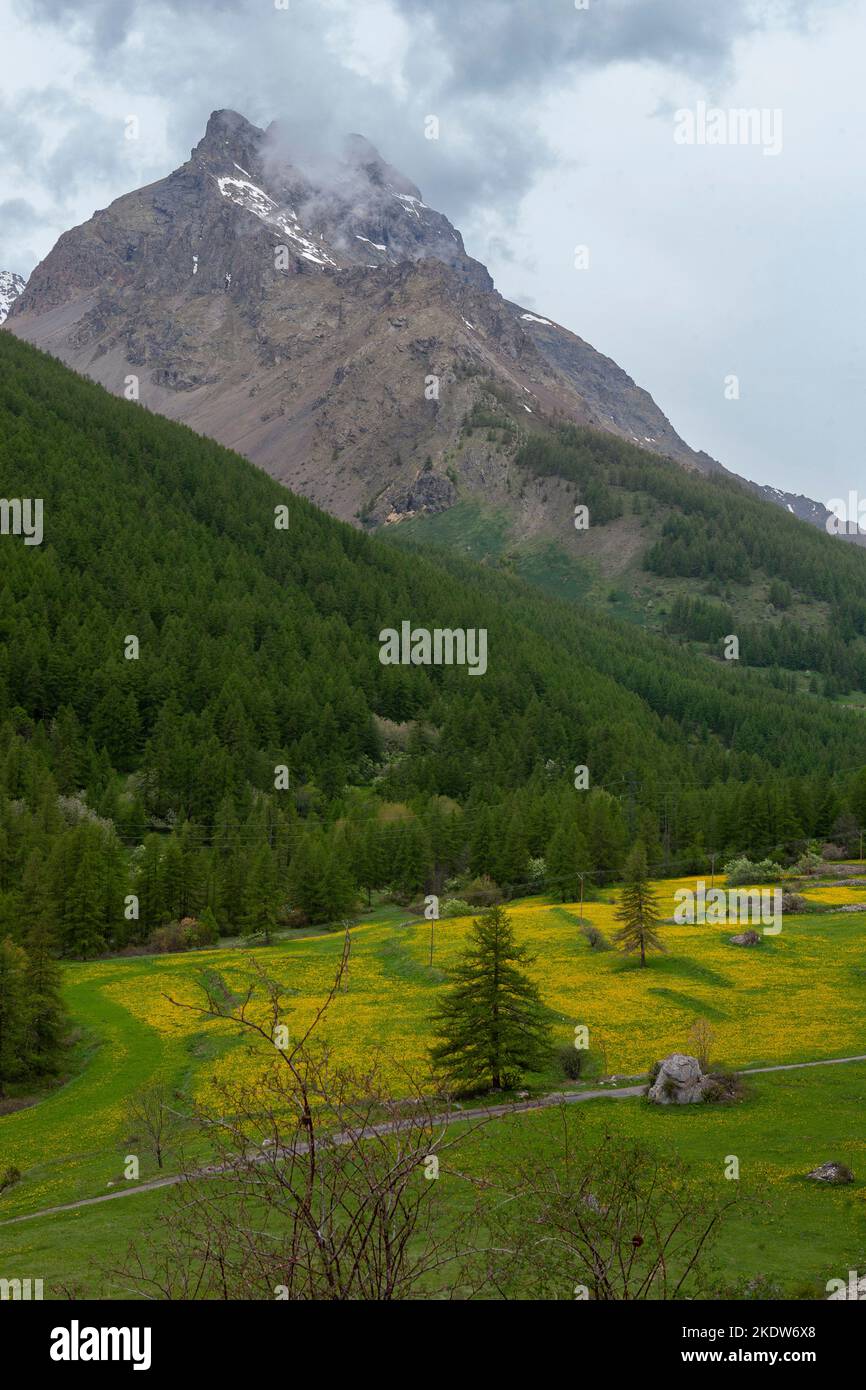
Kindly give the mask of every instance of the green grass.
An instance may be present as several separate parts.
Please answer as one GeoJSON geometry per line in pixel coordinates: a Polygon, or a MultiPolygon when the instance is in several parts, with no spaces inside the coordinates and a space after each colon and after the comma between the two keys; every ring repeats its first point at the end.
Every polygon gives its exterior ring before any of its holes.
{"type": "Polygon", "coordinates": [[[420,515],[384,532],[387,539],[401,545],[432,545],[449,550],[463,557],[498,566],[520,577],[551,596],[572,601],[583,600],[590,595],[597,580],[593,566],[577,559],[552,539],[534,538],[525,542],[516,542],[513,532],[513,519],[505,509],[486,508],[477,502],[467,500],[458,503],[446,512],[435,515],[420,515]]]}
{"type": "MultiPolygon", "coordinates": [[[[516,933],[536,957],[531,969],[553,1014],[555,1047],[569,1043],[576,1023],[589,1027],[592,1069],[631,1075],[644,1072],[658,1056],[689,1049],[689,1031],[697,1019],[709,1020],[716,1035],[715,1058],[720,1065],[738,1067],[866,1053],[866,971],[862,965],[866,921],[857,913],[786,918],[784,931],[750,952],[731,947],[724,929],[663,926],[666,954],[652,956],[646,970],[617,950],[593,951],[579,926],[576,906],[531,899],[509,906],[516,933]]],[[[65,969],[67,998],[75,1024],[88,1042],[80,1070],[36,1104],[0,1118],[3,1166],[14,1164],[24,1176],[0,1201],[2,1214],[16,1215],[103,1193],[119,1176],[131,1142],[126,1110],[130,1095],[157,1078],[189,1100],[205,1094],[210,1076],[255,1075],[260,1063],[233,1031],[171,1005],[167,996],[194,1003],[197,981],[207,969],[219,971],[236,987],[244,985],[251,956],[287,987],[286,1019],[293,1033],[311,1018],[332,980],[341,949],[341,932],[291,936],[254,952],[226,949],[156,957],[135,957],[69,965],[65,969]]],[[[339,1059],[357,1061],[359,1049],[423,1071],[430,1040],[430,1021],[450,968],[466,943],[467,919],[444,920],[434,929],[434,963],[429,965],[430,930],[427,922],[405,925],[406,915],[377,909],[354,930],[348,987],[336,999],[321,1030],[339,1059]]],[[[583,915],[611,939],[617,926],[611,903],[586,902],[583,915]]],[[[532,1091],[555,1089],[564,1081],[554,1057],[545,1073],[526,1078],[532,1091]]],[[[143,1177],[151,1171],[151,1159],[140,1153],[143,1177]]]]}
{"type": "Polygon", "coordinates": [[[445,512],[433,515],[423,514],[384,531],[384,537],[396,543],[417,542],[445,547],[466,558],[481,561],[498,560],[507,546],[511,527],[511,519],[505,509],[488,509],[473,501],[461,501],[445,512]]]}
{"type": "MultiPolygon", "coordinates": [[[[572,1108],[573,1119],[589,1143],[609,1134],[621,1142],[643,1140],[667,1156],[678,1155],[699,1176],[716,1185],[721,1202],[736,1194],[738,1205],[725,1216],[713,1262],[726,1285],[741,1291],[750,1281],[762,1281],[788,1297],[822,1297],[828,1280],[866,1266],[866,1138],[862,1118],[866,1106],[866,1064],[772,1074],[749,1079],[747,1100],[733,1106],[654,1107],[639,1099],[590,1101],[572,1108]],[[848,1187],[831,1188],[809,1181],[804,1174],[830,1158],[848,1164],[858,1180],[848,1187]],[[739,1158],[740,1178],[736,1184],[723,1176],[731,1154],[739,1158]]],[[[63,1297],[70,1288],[90,1296],[120,1296],[121,1286],[109,1271],[121,1264],[130,1241],[152,1248],[159,1239],[158,1217],[169,1197],[161,1190],[0,1228],[0,1275],[44,1279],[47,1297],[63,1297]]],[[[491,1164],[510,1164],[517,1179],[521,1153],[538,1145],[542,1132],[553,1137],[561,1121],[557,1110],[517,1115],[487,1124],[456,1151],[454,1168],[479,1175],[491,1164]]],[[[444,1166],[435,1195],[447,1209],[463,1207],[467,1198],[465,1181],[444,1166]]]]}
{"type": "MultiPolygon", "coordinates": [[[[667,954],[652,956],[646,970],[617,950],[592,951],[579,925],[578,906],[534,898],[509,905],[516,935],[536,957],[531,969],[553,1014],[556,1048],[570,1041],[577,1022],[591,1030],[585,1081],[605,1072],[634,1076],[671,1051],[687,1051],[693,1022],[706,1019],[714,1029],[713,1062],[718,1067],[739,1068],[866,1053],[866,921],[858,914],[826,913],[785,918],[783,932],[750,951],[731,947],[725,929],[662,926],[667,954]]],[[[225,1026],[173,1006],[169,998],[193,1001],[197,978],[214,969],[235,989],[246,979],[250,955],[287,988],[286,1020],[293,1036],[309,1021],[332,980],[341,949],[340,931],[290,935],[254,952],[227,949],[154,957],[116,958],[65,966],[65,991],[79,1040],[68,1068],[69,1079],[25,1109],[0,1117],[0,1166],[17,1165],[23,1178],[0,1197],[0,1220],[107,1193],[122,1183],[125,1155],[137,1151],[143,1180],[156,1174],[155,1161],[131,1138],[126,1109],[130,1095],[158,1078],[181,1095],[181,1105],[206,1095],[211,1077],[256,1077],[262,1059],[225,1026]]],[[[746,1244],[741,1261],[732,1245],[725,1256],[732,1271],[757,1277],[763,1248],[771,1252],[776,1273],[788,1259],[791,1277],[808,1278],[815,1248],[825,1263],[857,1259],[841,1229],[864,1245],[864,1188],[828,1193],[803,1182],[802,1174],[826,1159],[839,1158],[865,1178],[864,1066],[853,1064],[756,1078],[752,1097],[738,1108],[693,1107],[664,1113],[629,1101],[579,1107],[588,1125],[613,1123],[681,1153],[704,1170],[734,1152],[743,1165],[742,1191],[762,1173],[770,1203],[738,1228],[746,1244]],[[792,1249],[800,1230],[808,1232],[801,1258],[792,1249]]],[[[339,1062],[380,1052],[384,1063],[423,1069],[440,990],[465,943],[470,922],[452,918],[434,927],[434,964],[429,964],[430,928],[397,909],[378,905],[353,932],[348,988],[338,995],[320,1030],[339,1062]]],[[[4,1264],[39,1256],[57,1284],[67,1284],[105,1233],[123,1241],[155,1199],[143,1195],[0,1229],[0,1276],[13,1277],[4,1264]],[[83,1232],[70,1247],[70,1230],[83,1232]]],[[[616,926],[611,893],[584,905],[584,917],[611,939],[616,926]]],[[[526,1079],[536,1093],[566,1086],[555,1056],[546,1072],[526,1079]]],[[[661,910],[668,914],[679,879],[659,884],[661,910]]],[[[816,885],[809,889],[815,900],[849,897],[848,891],[816,885]]],[[[547,1117],[531,1117],[519,1124],[552,1124],[547,1117]]]]}

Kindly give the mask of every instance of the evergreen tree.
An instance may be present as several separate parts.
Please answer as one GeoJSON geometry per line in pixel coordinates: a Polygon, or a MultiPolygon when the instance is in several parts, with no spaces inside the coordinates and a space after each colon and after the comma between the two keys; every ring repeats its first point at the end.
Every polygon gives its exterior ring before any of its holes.
{"type": "Polygon", "coordinates": [[[589,855],[586,840],[579,828],[574,824],[564,819],[557,827],[545,853],[546,875],[550,893],[563,902],[575,902],[581,898],[581,876],[585,896],[591,882],[589,855]]]}
{"type": "Polygon", "coordinates": [[[28,933],[25,942],[27,961],[24,984],[27,1000],[26,1055],[28,1068],[40,1076],[56,1070],[62,1033],[65,1021],[65,1012],[61,998],[61,973],[56,961],[56,940],[47,921],[43,918],[37,921],[28,933]]]}
{"type": "Polygon", "coordinates": [[[25,1075],[27,1070],[25,1055],[29,1017],[26,981],[28,965],[26,952],[7,937],[0,944],[0,1097],[5,1095],[7,1085],[25,1075]]]}
{"type": "Polygon", "coordinates": [[[262,845],[252,858],[244,893],[244,907],[240,924],[244,935],[262,931],[268,944],[272,934],[275,930],[282,897],[276,866],[272,852],[267,845],[262,845]]]}
{"type": "Polygon", "coordinates": [[[435,1034],[440,1040],[431,1050],[432,1061],[449,1083],[461,1089],[470,1090],[516,1084],[524,1072],[542,1070],[551,1051],[551,1032],[548,1011],[542,1002],[538,988],[518,967],[528,964],[532,958],[526,948],[517,944],[508,916],[501,906],[494,906],[473,922],[471,943],[453,973],[453,986],[434,1019],[435,1034]]]}
{"type": "Polygon", "coordinates": [[[105,948],[103,878],[104,865],[100,854],[98,829],[90,824],[80,827],[79,842],[81,849],[79,862],[65,899],[62,915],[62,930],[63,946],[66,952],[85,959],[98,954],[105,948]]]}
{"type": "Polygon", "coordinates": [[[665,949],[658,937],[657,930],[660,919],[656,896],[649,880],[646,851],[642,843],[637,842],[628,856],[624,871],[625,881],[614,916],[624,924],[617,933],[615,939],[627,953],[639,949],[642,967],[646,966],[646,950],[651,949],[661,951],[665,949]]]}

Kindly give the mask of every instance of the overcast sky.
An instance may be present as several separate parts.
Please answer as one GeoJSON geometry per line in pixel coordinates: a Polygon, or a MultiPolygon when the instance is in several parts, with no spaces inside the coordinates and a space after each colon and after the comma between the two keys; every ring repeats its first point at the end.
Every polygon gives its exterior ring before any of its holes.
{"type": "Polygon", "coordinates": [[[564,324],[612,357],[654,395],[684,438],[742,474],[824,500],[866,487],[860,413],[864,376],[864,190],[866,6],[858,0],[453,0],[0,0],[0,268],[27,274],[63,231],[129,189],[163,176],[185,159],[214,107],[233,107],[260,125],[278,117],[296,130],[299,145],[336,146],[345,132],[361,131],[462,229],[469,252],[487,263],[502,293],[564,324]],[[710,144],[686,142],[685,110],[697,114],[700,102],[724,112],[750,107],[765,113],[764,135],[749,143],[710,144]],[[439,117],[439,140],[425,139],[425,119],[439,117]],[[140,139],[125,139],[125,120],[138,117],[140,139]],[[588,268],[576,268],[575,247],[588,248],[588,268]]]}

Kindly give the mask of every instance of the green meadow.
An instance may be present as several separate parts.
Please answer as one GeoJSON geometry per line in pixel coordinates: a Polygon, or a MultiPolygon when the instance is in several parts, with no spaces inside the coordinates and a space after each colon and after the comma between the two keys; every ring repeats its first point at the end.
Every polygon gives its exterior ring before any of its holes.
{"type": "MultiPolygon", "coordinates": [[[[577,1022],[590,1028],[590,1049],[583,1078],[567,1083],[556,1065],[527,1081],[532,1092],[596,1085],[599,1073],[635,1076],[672,1051],[689,1051],[689,1029],[700,1018],[712,1028],[713,1064],[720,1067],[776,1066],[866,1053],[866,921],[836,909],[858,897],[858,889],[816,887],[812,896],[826,911],[785,919],[783,931],[752,950],[733,948],[720,928],[663,926],[667,950],[644,969],[615,950],[592,950],[580,930],[577,907],[534,897],[509,907],[517,935],[535,954],[531,970],[556,1018],[557,1042],[567,1043],[577,1022]]],[[[255,953],[238,946],[176,955],[119,957],[66,966],[65,995],[77,1036],[67,1079],[33,1103],[0,1117],[0,1169],[14,1165],[22,1175],[0,1198],[0,1222],[129,1188],[123,1164],[131,1143],[126,1109],[129,1097],[154,1080],[164,1081],[184,1104],[205,1097],[211,1078],[254,1077],[264,1058],[223,1021],[207,1020],[182,1006],[199,1000],[198,981],[214,971],[234,990],[248,977],[251,956],[286,987],[286,1020],[293,1035],[309,1021],[332,980],[343,942],[339,931],[287,935],[255,953]]],[[[611,1132],[676,1154],[727,1193],[736,1187],[739,1202],[725,1221],[718,1252],[724,1278],[736,1284],[760,1280],[801,1296],[817,1296],[827,1279],[866,1265],[866,1062],[748,1076],[746,1098],[732,1106],[652,1107],[641,1098],[588,1101],[571,1107],[584,1134],[611,1132]],[[829,1159],[845,1162],[858,1178],[850,1187],[826,1188],[805,1179],[808,1170],[829,1159]],[[738,1158],[741,1178],[734,1185],[724,1174],[729,1156],[738,1158]]],[[[338,1059],[380,1053],[384,1071],[395,1059],[420,1071],[425,1067],[430,1015],[469,930],[469,918],[436,923],[430,965],[430,926],[376,911],[353,931],[347,990],[337,995],[321,1029],[338,1059]]],[[[0,1226],[0,1275],[42,1278],[53,1293],[73,1286],[104,1295],[112,1290],[108,1268],[164,1207],[166,1190],[154,1190],[0,1226]]],[[[559,1122],[551,1110],[493,1120],[467,1141],[466,1162],[479,1173],[559,1122]]],[[[610,936],[615,928],[613,902],[586,903],[583,915],[610,936]]],[[[444,1173],[436,1197],[446,1205],[463,1201],[458,1179],[444,1173]]],[[[666,913],[677,887],[694,880],[670,880],[657,884],[666,913]]],[[[154,1158],[141,1153],[139,1183],[159,1175],[154,1158]]]]}

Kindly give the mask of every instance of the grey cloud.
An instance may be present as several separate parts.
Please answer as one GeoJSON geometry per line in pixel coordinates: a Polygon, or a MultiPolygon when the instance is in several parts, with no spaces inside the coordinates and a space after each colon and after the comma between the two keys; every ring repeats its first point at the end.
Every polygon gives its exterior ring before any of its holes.
{"type": "Polygon", "coordinates": [[[29,201],[21,198],[13,198],[0,203],[0,268],[13,270],[26,275],[37,257],[30,245],[30,238],[42,228],[44,218],[29,201]]]}
{"type": "MultiPolygon", "coordinates": [[[[555,0],[543,7],[535,0],[474,0],[471,5],[459,0],[394,0],[395,7],[409,20],[433,30],[437,47],[451,59],[454,85],[499,92],[531,82],[567,67],[599,66],[615,62],[654,60],[671,66],[704,70],[726,62],[736,41],[763,28],[805,24],[814,14],[813,0],[727,0],[723,3],[702,3],[698,0],[589,0],[589,8],[579,11],[567,0],[555,0]]],[[[828,0],[823,9],[848,6],[857,0],[828,0]]]]}
{"type": "MultiPolygon", "coordinates": [[[[471,5],[461,0],[438,0],[432,7],[427,0],[396,0],[399,10],[409,19],[432,28],[434,45],[447,57],[450,70],[448,91],[506,93],[553,79],[569,70],[624,61],[654,60],[700,73],[727,62],[735,39],[761,25],[760,12],[746,0],[731,0],[724,4],[696,4],[694,0],[591,0],[587,10],[577,10],[566,0],[542,8],[536,0],[474,0],[471,5]]],[[[424,53],[416,54],[417,61],[423,64],[424,53]]]]}
{"type": "Polygon", "coordinates": [[[99,113],[58,86],[48,86],[38,91],[27,91],[0,107],[0,162],[5,170],[16,168],[30,179],[44,184],[48,192],[57,203],[65,202],[84,184],[97,180],[114,181],[128,175],[123,124],[99,113]]]}
{"type": "MultiPolygon", "coordinates": [[[[22,10],[37,22],[52,23],[65,29],[72,27],[84,39],[102,53],[109,53],[123,43],[133,28],[138,14],[145,6],[145,0],[67,0],[61,5],[55,0],[20,0],[22,10]]],[[[147,0],[147,7],[152,11],[161,10],[176,17],[206,15],[219,11],[242,13],[246,0],[157,0],[157,4],[147,0]]]]}
{"type": "MultiPolygon", "coordinates": [[[[263,126],[281,117],[299,149],[337,150],[348,131],[361,131],[455,220],[495,200],[500,210],[515,206],[552,158],[536,128],[535,109],[541,98],[591,69],[630,60],[660,61],[694,75],[724,69],[736,40],[771,22],[797,22],[808,9],[807,0],[727,0],[723,4],[684,0],[590,0],[589,10],[576,10],[570,0],[393,0],[392,12],[406,21],[408,40],[405,73],[408,96],[358,75],[340,60],[340,12],[307,0],[291,0],[290,12],[275,11],[272,0],[133,0],[120,4],[115,0],[23,0],[26,12],[43,22],[63,25],[86,42],[95,69],[108,61],[113,78],[135,90],[170,97],[170,138],[180,146],[196,143],[211,108],[230,105],[263,126]],[[444,136],[437,142],[423,139],[423,119],[429,112],[441,116],[444,136]],[[134,30],[141,40],[134,48],[122,42],[134,30]]],[[[111,168],[111,148],[96,132],[103,171],[111,168]]],[[[68,169],[73,169],[82,140],[70,138],[68,169]]]]}

